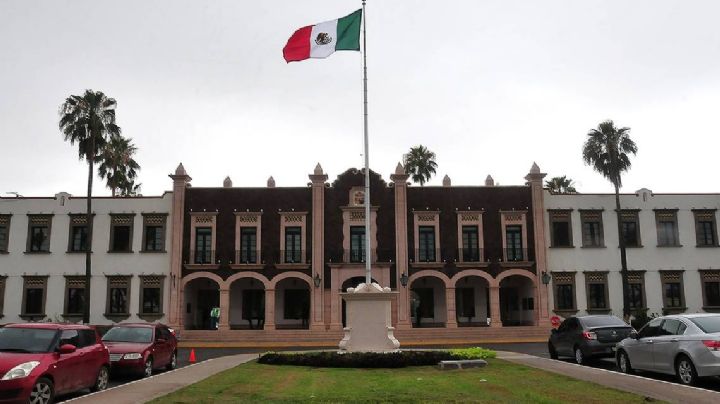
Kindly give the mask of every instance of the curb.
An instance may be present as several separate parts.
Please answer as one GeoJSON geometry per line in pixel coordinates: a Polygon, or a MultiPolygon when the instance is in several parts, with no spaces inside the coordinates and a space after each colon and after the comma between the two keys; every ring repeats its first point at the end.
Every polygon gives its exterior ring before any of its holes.
{"type": "MultiPolygon", "coordinates": [[[[301,347],[330,348],[335,348],[338,344],[325,341],[305,341],[283,342],[279,341],[271,342],[231,341],[226,342],[222,341],[181,341],[178,342],[178,348],[278,348],[301,347]]],[[[531,343],[543,343],[547,342],[547,338],[503,338],[499,339],[466,340],[448,339],[437,339],[403,342],[401,340],[401,347],[434,346],[446,346],[496,344],[531,343]]]]}

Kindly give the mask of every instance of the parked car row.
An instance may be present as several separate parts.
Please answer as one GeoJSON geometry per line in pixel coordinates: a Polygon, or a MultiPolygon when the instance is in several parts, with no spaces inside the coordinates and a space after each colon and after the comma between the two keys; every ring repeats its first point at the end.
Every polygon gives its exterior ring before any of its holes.
{"type": "Polygon", "coordinates": [[[610,315],[597,315],[569,317],[558,328],[553,330],[548,341],[548,349],[551,358],[556,359],[561,356],[572,356],[578,364],[584,364],[591,358],[614,357],[619,370],[628,374],[638,370],[675,375],[680,383],[688,385],[696,384],[698,378],[714,376],[720,376],[720,315],[704,313],[662,316],[653,319],[636,332],[632,327],[617,317],[610,315]]]}
{"type": "Polygon", "coordinates": [[[86,389],[97,391],[107,388],[111,372],[133,373],[146,377],[152,375],[153,371],[160,368],[173,369],[177,364],[177,342],[172,330],[161,324],[123,324],[113,327],[101,338],[95,328],[86,325],[46,323],[8,324],[0,330],[0,403],[16,403],[49,404],[54,402],[55,396],[86,389]]]}

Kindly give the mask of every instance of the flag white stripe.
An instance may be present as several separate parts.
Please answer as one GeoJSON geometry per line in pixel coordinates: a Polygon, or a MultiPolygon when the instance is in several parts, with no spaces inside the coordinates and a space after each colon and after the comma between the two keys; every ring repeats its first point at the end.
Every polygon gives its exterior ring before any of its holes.
{"type": "Polygon", "coordinates": [[[326,58],[335,52],[335,50],[337,39],[337,27],[338,19],[320,23],[313,26],[310,38],[310,58],[326,58]],[[322,34],[327,34],[327,36],[321,35],[322,34]],[[321,40],[325,38],[325,42],[321,40]]]}

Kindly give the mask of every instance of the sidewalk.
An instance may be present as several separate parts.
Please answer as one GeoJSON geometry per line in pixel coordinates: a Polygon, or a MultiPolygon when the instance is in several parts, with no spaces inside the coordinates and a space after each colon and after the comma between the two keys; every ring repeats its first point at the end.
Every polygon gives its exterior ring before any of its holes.
{"type": "Polygon", "coordinates": [[[637,394],[642,396],[674,403],[720,403],[720,393],[704,389],[685,386],[679,384],[633,375],[627,375],[622,373],[589,367],[561,361],[548,359],[530,355],[501,351],[497,351],[497,358],[511,362],[544,370],[581,380],[596,383],[604,386],[637,394]]]}
{"type": "Polygon", "coordinates": [[[117,404],[129,404],[144,403],[158,397],[166,395],[179,389],[202,380],[213,375],[251,360],[257,358],[258,354],[242,354],[211,359],[173,371],[160,374],[147,379],[143,379],[100,392],[79,397],[68,402],[83,404],[89,404],[101,402],[117,404]]]}

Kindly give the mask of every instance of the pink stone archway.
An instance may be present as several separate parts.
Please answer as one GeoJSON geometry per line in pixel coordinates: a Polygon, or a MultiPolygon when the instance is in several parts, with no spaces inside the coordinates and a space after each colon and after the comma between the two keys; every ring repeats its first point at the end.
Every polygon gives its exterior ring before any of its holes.
{"type": "Polygon", "coordinates": [[[226,288],[229,289],[233,282],[240,279],[245,278],[250,278],[255,279],[261,282],[266,290],[269,288],[271,282],[264,276],[260,274],[253,272],[239,272],[229,277],[224,283],[226,288]]]}
{"type": "Polygon", "coordinates": [[[515,268],[516,269],[511,269],[502,271],[500,275],[497,276],[496,281],[497,285],[499,286],[502,280],[510,276],[517,275],[526,277],[530,279],[535,285],[537,288],[537,276],[529,271],[523,269],[519,269],[515,268]]]}
{"type": "Polygon", "coordinates": [[[441,272],[434,270],[422,270],[411,275],[408,280],[408,286],[412,285],[413,282],[418,279],[424,277],[435,277],[441,279],[444,283],[446,288],[451,288],[453,284],[448,276],[441,272]]]}
{"type": "MultiPolygon", "coordinates": [[[[180,290],[182,294],[181,302],[185,305],[185,294],[187,285],[191,282],[198,279],[205,279],[210,280],[216,283],[218,287],[220,302],[221,317],[220,318],[219,329],[229,329],[228,321],[229,317],[229,298],[227,289],[224,289],[225,285],[225,283],[219,275],[211,272],[202,271],[200,272],[195,272],[183,278],[180,284],[180,290]],[[222,306],[224,302],[226,306],[222,306]]],[[[179,320],[182,328],[185,329],[185,320],[184,316],[180,315],[179,320]]]]}
{"type": "Polygon", "coordinates": [[[187,284],[193,280],[201,278],[206,278],[215,281],[218,285],[219,288],[222,288],[225,282],[223,281],[221,277],[216,274],[210,272],[206,272],[195,272],[183,278],[181,282],[181,290],[183,290],[187,284]]]}
{"type": "Polygon", "coordinates": [[[265,307],[266,311],[265,320],[265,325],[266,329],[275,329],[275,293],[276,285],[284,279],[293,278],[299,279],[305,281],[308,285],[310,292],[310,305],[311,313],[309,325],[311,329],[318,329],[322,328],[322,298],[317,296],[319,292],[321,296],[323,288],[315,288],[313,280],[309,275],[299,272],[292,271],[288,272],[284,272],[274,277],[266,286],[266,302],[265,307]]]}
{"type": "MultiPolygon", "coordinates": [[[[527,278],[531,280],[533,285],[533,294],[535,302],[535,312],[534,317],[536,326],[542,324],[545,319],[542,316],[542,309],[543,305],[547,305],[547,303],[540,291],[540,286],[538,283],[538,277],[533,273],[523,269],[514,268],[512,269],[504,270],[496,277],[497,287],[497,315],[498,319],[500,319],[499,294],[499,288],[503,279],[513,276],[519,276],[527,278]]],[[[495,296],[491,296],[491,307],[493,303],[492,301],[495,296]]],[[[493,317],[493,323],[495,320],[493,317]]]]}
{"type": "Polygon", "coordinates": [[[476,276],[485,279],[488,283],[489,287],[495,287],[499,285],[499,282],[488,273],[481,270],[472,269],[468,270],[464,270],[454,275],[450,280],[452,287],[456,287],[457,281],[465,277],[472,276],[476,276]]]}
{"type": "MultiPolygon", "coordinates": [[[[440,279],[444,283],[445,290],[446,326],[448,328],[457,328],[457,323],[455,315],[455,291],[454,284],[450,278],[443,273],[436,270],[422,270],[415,273],[409,277],[407,287],[411,288],[412,284],[417,280],[424,277],[432,277],[440,279]]],[[[406,295],[407,302],[406,303],[406,307],[410,307],[409,299],[410,295],[408,292],[406,295]]]]}

